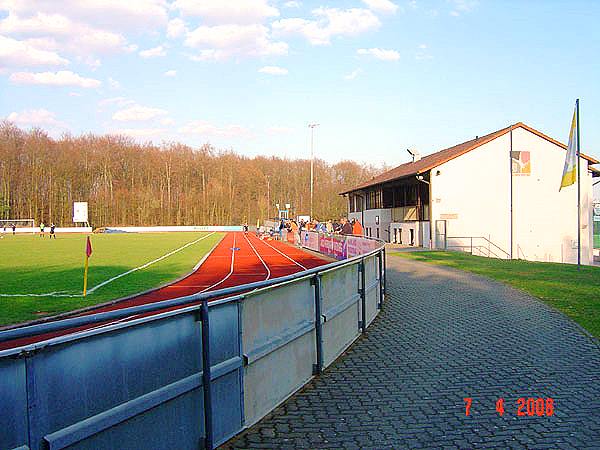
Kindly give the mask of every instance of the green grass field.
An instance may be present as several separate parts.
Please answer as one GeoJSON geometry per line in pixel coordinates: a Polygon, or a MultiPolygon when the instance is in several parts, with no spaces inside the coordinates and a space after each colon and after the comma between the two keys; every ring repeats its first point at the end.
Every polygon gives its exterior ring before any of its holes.
{"type": "Polygon", "coordinates": [[[600,248],[600,236],[599,234],[595,234],[593,235],[594,241],[593,247],[596,248],[600,248]]]}
{"type": "Polygon", "coordinates": [[[540,299],[569,316],[595,336],[600,338],[600,267],[582,266],[581,271],[577,271],[576,265],[552,263],[531,262],[518,260],[508,261],[475,256],[458,252],[445,252],[425,251],[423,252],[390,252],[391,255],[404,257],[420,261],[448,266],[482,275],[503,282],[528,293],[540,299]]]}
{"type": "MultiPolygon", "coordinates": [[[[53,240],[32,235],[6,235],[0,242],[0,294],[45,294],[53,292],[65,292],[71,294],[81,294],[83,285],[83,272],[86,236],[64,234],[53,240]]],[[[120,278],[96,290],[86,297],[30,296],[26,295],[15,297],[0,296],[0,325],[17,323],[88,306],[133,294],[167,283],[191,271],[194,266],[222,237],[223,233],[216,233],[154,264],[120,278]]],[[[152,233],[148,234],[100,234],[91,236],[93,252],[89,262],[88,290],[110,278],[151,261],[209,233],[152,233]]]]}

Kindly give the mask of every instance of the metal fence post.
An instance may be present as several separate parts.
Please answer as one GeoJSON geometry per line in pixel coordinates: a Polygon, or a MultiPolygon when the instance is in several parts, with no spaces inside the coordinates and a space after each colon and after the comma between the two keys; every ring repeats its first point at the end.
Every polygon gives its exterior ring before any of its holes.
{"type": "Polygon", "coordinates": [[[470,252],[472,256],[473,254],[473,237],[470,237],[470,252]]]}
{"type": "Polygon", "coordinates": [[[386,257],[386,250],[384,245],[383,252],[383,289],[384,297],[387,293],[387,284],[386,257]]]}
{"type": "Polygon", "coordinates": [[[378,253],[378,263],[379,277],[378,281],[379,287],[379,300],[377,305],[378,309],[381,309],[383,301],[383,290],[384,292],[383,283],[383,271],[382,267],[383,265],[383,253],[382,251],[378,253]]]}
{"type": "Polygon", "coordinates": [[[211,386],[210,353],[210,337],[208,300],[203,300],[201,307],[202,335],[202,363],[203,365],[202,372],[204,411],[205,439],[205,448],[209,450],[213,450],[212,409],[211,386]]]}
{"type": "Polygon", "coordinates": [[[323,372],[323,347],[322,330],[321,315],[322,317],[321,308],[322,297],[321,288],[321,278],[320,274],[316,274],[314,278],[311,281],[314,286],[315,316],[316,347],[316,363],[313,368],[313,374],[319,374],[323,372]]]}
{"type": "Polygon", "coordinates": [[[361,329],[363,333],[366,331],[366,287],[365,260],[363,257],[360,264],[361,282],[360,296],[361,294],[361,309],[362,313],[361,322],[361,329]]]}

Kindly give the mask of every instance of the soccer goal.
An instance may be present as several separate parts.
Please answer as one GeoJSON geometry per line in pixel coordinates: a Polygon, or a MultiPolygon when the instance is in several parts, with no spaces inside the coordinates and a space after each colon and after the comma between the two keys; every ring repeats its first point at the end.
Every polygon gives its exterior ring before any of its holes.
{"type": "Polygon", "coordinates": [[[20,233],[27,232],[32,233],[36,232],[35,223],[35,219],[0,219],[0,232],[12,233],[14,225],[15,231],[20,233]]]}

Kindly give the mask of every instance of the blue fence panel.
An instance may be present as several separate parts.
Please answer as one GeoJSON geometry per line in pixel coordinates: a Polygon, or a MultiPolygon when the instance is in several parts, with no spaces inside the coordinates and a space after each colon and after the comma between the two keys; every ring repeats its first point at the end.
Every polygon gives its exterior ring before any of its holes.
{"type": "Polygon", "coordinates": [[[26,380],[25,375],[26,368],[24,359],[7,358],[5,359],[0,359],[0,449],[10,449],[25,445],[28,441],[27,400],[26,380]]]}
{"type": "MultiPolygon", "coordinates": [[[[66,329],[75,322],[98,323],[118,319],[116,324],[11,351],[0,352],[0,449],[64,449],[187,449],[218,446],[265,415],[333,361],[360,334],[364,313],[369,323],[376,315],[384,293],[383,254],[374,254],[290,276],[213,293],[170,300],[167,305],[145,305],[128,310],[76,319],[0,333],[0,341],[50,330],[66,329]],[[248,293],[207,303],[210,297],[239,293],[246,289],[258,289],[248,293]],[[167,307],[180,309],[147,317],[140,316],[167,307]],[[203,359],[211,367],[203,372],[203,359]],[[189,305],[201,299],[202,307],[189,305]],[[135,320],[121,321],[133,313],[135,320]]],[[[369,249],[373,242],[363,243],[354,238],[352,249],[369,249]]]]}
{"type": "Polygon", "coordinates": [[[219,304],[209,305],[210,336],[211,380],[211,389],[213,416],[212,415],[214,445],[219,445],[237,433],[243,425],[243,376],[242,371],[243,361],[241,352],[240,329],[241,325],[239,301],[219,304]]]}

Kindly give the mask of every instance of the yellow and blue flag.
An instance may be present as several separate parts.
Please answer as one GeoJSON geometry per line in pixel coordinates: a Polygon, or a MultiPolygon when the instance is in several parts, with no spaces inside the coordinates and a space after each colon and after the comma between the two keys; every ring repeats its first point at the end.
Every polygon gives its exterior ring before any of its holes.
{"type": "Polygon", "coordinates": [[[577,178],[577,167],[578,129],[579,125],[577,119],[577,104],[572,119],[570,132],[566,157],[563,172],[561,183],[559,190],[576,182],[577,178]]]}

